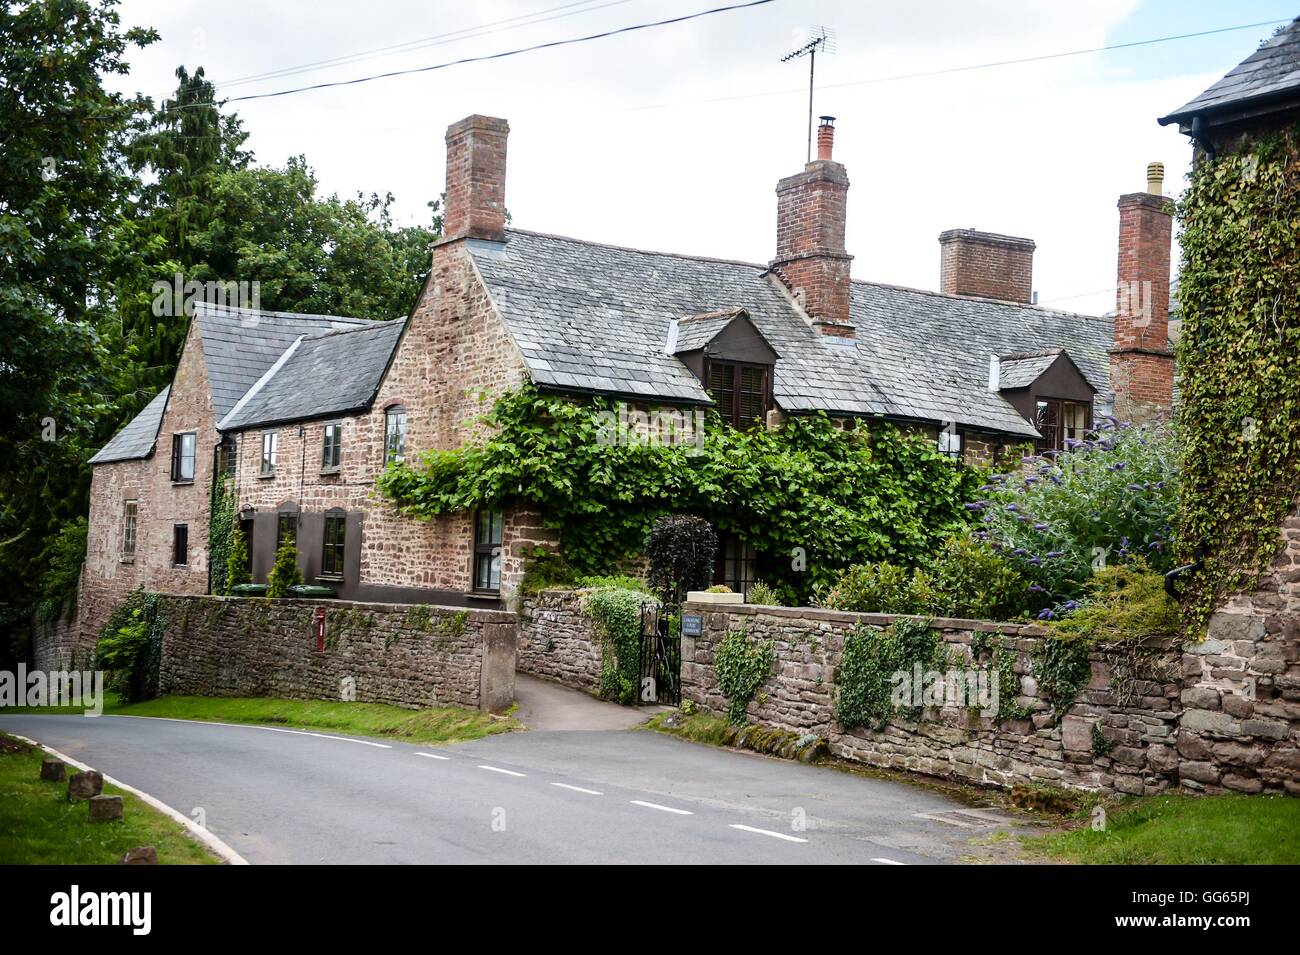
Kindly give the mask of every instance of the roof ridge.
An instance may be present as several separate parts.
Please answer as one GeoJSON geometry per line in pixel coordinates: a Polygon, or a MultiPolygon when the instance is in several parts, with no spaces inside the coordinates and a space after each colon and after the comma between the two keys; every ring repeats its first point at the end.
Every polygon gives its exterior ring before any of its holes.
{"type": "Polygon", "coordinates": [[[250,308],[226,305],[218,305],[204,301],[194,301],[193,306],[197,314],[200,310],[213,315],[253,315],[277,318],[329,322],[367,323],[373,320],[350,316],[303,313],[250,308]]]}
{"type": "Polygon", "coordinates": [[[1049,308],[1039,305],[981,296],[948,294],[933,290],[863,279],[851,279],[851,285],[868,286],[941,298],[950,301],[972,301],[1034,310],[1040,313],[1103,321],[1107,315],[1096,315],[1049,308]]]}
{"type": "Polygon", "coordinates": [[[405,324],[407,317],[403,316],[398,318],[386,319],[363,320],[364,324],[346,328],[328,330],[303,336],[307,341],[318,341],[337,336],[349,334],[372,332],[385,327],[401,327],[405,324]]]}
{"type": "Polygon", "coordinates": [[[654,250],[544,232],[511,227],[506,230],[508,235],[514,233],[563,241],[645,255],[661,256],[685,260],[726,264],[750,267],[763,271],[768,270],[768,265],[743,260],[654,250]]]}

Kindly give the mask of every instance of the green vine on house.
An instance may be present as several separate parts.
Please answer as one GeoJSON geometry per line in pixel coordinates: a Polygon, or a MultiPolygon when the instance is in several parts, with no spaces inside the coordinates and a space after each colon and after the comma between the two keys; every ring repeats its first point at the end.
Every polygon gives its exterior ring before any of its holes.
{"type": "Polygon", "coordinates": [[[210,573],[210,593],[219,594],[229,594],[228,579],[232,537],[236,526],[236,503],[233,482],[229,477],[220,477],[213,483],[209,521],[208,544],[208,553],[210,573]]]}
{"type": "Polygon", "coordinates": [[[1188,632],[1199,635],[1213,610],[1230,595],[1250,588],[1279,551],[1279,526],[1296,505],[1300,476],[1300,320],[1296,308],[1300,269],[1300,127],[1248,143],[1235,152],[1197,163],[1179,210],[1182,263],[1179,292],[1182,332],[1177,348],[1182,422],[1185,429],[1185,456],[1178,525],[1181,555],[1186,562],[1203,552],[1203,569],[1188,578],[1182,608],[1188,632]]]}
{"type": "Polygon", "coordinates": [[[607,440],[609,403],[599,398],[581,402],[543,393],[528,385],[499,398],[485,420],[490,434],[482,444],[425,453],[418,464],[394,465],[378,481],[379,490],[407,514],[427,519],[486,506],[526,505],[537,509],[559,533],[564,558],[578,573],[612,573],[620,559],[638,556],[656,519],[674,513],[692,514],[710,521],[721,534],[738,534],[760,554],[756,571],[790,602],[805,602],[815,587],[832,584],[837,569],[870,560],[913,561],[933,551],[943,539],[969,524],[965,508],[982,480],[981,472],[940,453],[932,439],[904,435],[882,422],[841,429],[824,415],[791,417],[775,430],[740,431],[724,426],[715,414],[708,417],[703,445],[650,445],[607,440]]]}

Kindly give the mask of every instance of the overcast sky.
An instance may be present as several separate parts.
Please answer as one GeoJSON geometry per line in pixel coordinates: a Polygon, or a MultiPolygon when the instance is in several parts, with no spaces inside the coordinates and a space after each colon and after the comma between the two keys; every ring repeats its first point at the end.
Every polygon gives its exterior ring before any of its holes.
{"type": "MultiPolygon", "coordinates": [[[[326,193],[394,192],[400,222],[425,221],[425,203],[443,190],[445,126],[472,112],[505,117],[511,124],[506,202],[518,227],[638,247],[766,262],[775,250],[775,182],[803,167],[806,144],[808,62],[781,63],[795,31],[822,24],[835,32],[837,51],[818,59],[815,111],[838,117],[835,156],[850,173],[847,243],[855,278],[926,288],[938,287],[939,232],[962,226],[1029,237],[1037,241],[1034,284],[1041,303],[1095,314],[1114,307],[1118,195],[1144,189],[1147,162],[1164,162],[1168,195],[1181,192],[1191,153],[1187,139],[1154,120],[1189,100],[1255,49],[1274,27],[1260,26],[1216,36],[917,79],[862,83],[874,79],[1108,45],[1295,16],[1294,6],[1276,0],[1031,2],[1027,0],[914,0],[908,3],[778,0],[764,5],[578,45],[352,86],[237,103],[259,164],[276,165],[304,153],[326,193]]],[[[477,56],[708,9],[737,0],[508,0],[469,3],[408,0],[124,0],[123,23],[156,27],[162,41],[132,55],[133,73],[113,85],[161,98],[174,89],[174,69],[203,65],[223,96],[234,97],[477,56]],[[419,41],[418,47],[254,82],[244,78],[419,41]]]]}

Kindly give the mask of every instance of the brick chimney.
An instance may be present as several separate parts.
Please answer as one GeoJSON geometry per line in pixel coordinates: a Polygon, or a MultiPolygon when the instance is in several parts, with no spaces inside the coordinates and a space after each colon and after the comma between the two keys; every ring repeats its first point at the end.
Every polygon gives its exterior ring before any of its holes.
{"type": "Polygon", "coordinates": [[[941,233],[941,278],[940,291],[944,294],[974,296],[1028,304],[1032,302],[1032,268],[1035,243],[1029,239],[967,229],[955,229],[941,233]]]}
{"type": "Polygon", "coordinates": [[[770,267],[799,300],[819,331],[830,336],[852,338],[856,334],[849,320],[850,268],[852,257],[845,252],[846,201],[849,184],[845,167],[832,159],[835,117],[823,116],[817,133],[817,159],[806,164],[803,172],[781,180],[777,187],[778,204],[777,251],[770,267]]]}
{"type": "Polygon", "coordinates": [[[1148,421],[1171,408],[1175,358],[1168,342],[1169,283],[1171,255],[1172,215],[1162,194],[1164,165],[1154,162],[1148,166],[1147,191],[1122,195],[1118,201],[1119,217],[1117,300],[1111,361],[1111,387],[1115,397],[1114,415],[1124,421],[1148,421]]]}
{"type": "Polygon", "coordinates": [[[503,241],[505,237],[505,208],[506,146],[509,129],[507,120],[473,114],[447,128],[446,193],[442,239],[473,238],[503,241]]]}

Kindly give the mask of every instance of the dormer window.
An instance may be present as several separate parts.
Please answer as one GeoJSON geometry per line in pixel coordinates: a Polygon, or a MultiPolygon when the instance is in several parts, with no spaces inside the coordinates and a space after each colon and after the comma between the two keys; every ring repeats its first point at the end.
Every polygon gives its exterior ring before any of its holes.
{"type": "Polygon", "coordinates": [[[731,427],[746,428],[765,425],[767,413],[774,407],[774,364],[780,357],[763,336],[742,307],[688,316],[670,323],[665,350],[682,361],[699,380],[714,403],[723,421],[731,427]]]}
{"type": "Polygon", "coordinates": [[[766,365],[710,360],[707,365],[707,389],[725,423],[733,427],[744,429],[762,425],[771,406],[770,398],[771,367],[766,365]]]}

